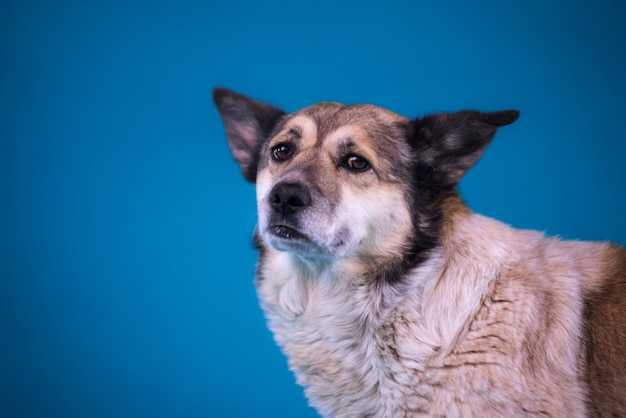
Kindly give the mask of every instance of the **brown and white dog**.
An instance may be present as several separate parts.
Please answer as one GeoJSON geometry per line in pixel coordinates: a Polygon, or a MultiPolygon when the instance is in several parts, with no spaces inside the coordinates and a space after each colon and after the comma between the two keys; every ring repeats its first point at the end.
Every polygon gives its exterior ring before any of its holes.
{"type": "Polygon", "coordinates": [[[475,416],[480,417],[539,415],[560,416],[626,416],[626,251],[618,245],[558,240],[533,231],[521,231],[469,211],[455,189],[464,174],[478,160],[499,127],[516,121],[517,111],[439,113],[411,120],[377,106],[319,103],[291,114],[223,88],[214,89],[214,99],[223,120],[230,148],[247,181],[257,184],[258,223],[255,241],[260,253],[255,284],[269,325],[312,405],[325,417],[475,416]]]}

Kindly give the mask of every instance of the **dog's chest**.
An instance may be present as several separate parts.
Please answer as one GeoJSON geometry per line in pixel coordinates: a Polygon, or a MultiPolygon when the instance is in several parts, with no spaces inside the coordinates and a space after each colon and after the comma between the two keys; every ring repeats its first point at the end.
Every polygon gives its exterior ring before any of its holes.
{"type": "MultiPolygon", "coordinates": [[[[472,316],[473,320],[457,330],[455,324],[442,322],[443,315],[431,314],[420,308],[420,289],[391,304],[366,286],[350,286],[337,281],[291,280],[263,280],[258,283],[259,295],[271,329],[311,403],[325,416],[374,416],[379,417],[433,415],[510,415],[550,410],[556,406],[541,402],[541,389],[555,384],[549,378],[531,389],[519,377],[524,375],[520,333],[526,328],[523,317],[514,307],[515,289],[508,288],[491,295],[472,316]]],[[[444,302],[439,308],[447,309],[444,302]]]]}

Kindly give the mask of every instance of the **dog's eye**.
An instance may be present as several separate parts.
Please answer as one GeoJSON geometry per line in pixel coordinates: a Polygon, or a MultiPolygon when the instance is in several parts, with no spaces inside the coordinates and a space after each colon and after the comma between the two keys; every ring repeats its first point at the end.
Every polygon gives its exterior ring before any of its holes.
{"type": "Polygon", "coordinates": [[[272,159],[278,162],[286,161],[291,158],[293,154],[293,150],[289,145],[285,144],[280,144],[271,148],[271,155],[272,159]]]}
{"type": "Polygon", "coordinates": [[[368,170],[370,166],[369,162],[363,158],[355,155],[351,155],[346,158],[345,163],[346,167],[355,172],[362,172],[368,170]]]}

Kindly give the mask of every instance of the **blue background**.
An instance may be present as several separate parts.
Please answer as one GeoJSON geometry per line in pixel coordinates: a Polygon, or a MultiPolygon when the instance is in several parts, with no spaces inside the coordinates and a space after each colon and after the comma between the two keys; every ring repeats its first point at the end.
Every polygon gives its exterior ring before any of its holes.
{"type": "Polygon", "coordinates": [[[344,2],[324,0],[308,3],[293,2],[107,1],[56,1],[2,1],[0,12],[0,415],[4,417],[314,417],[264,323],[252,284],[256,256],[249,241],[255,222],[254,187],[245,183],[228,150],[221,123],[210,99],[211,89],[219,84],[293,110],[321,100],[376,103],[408,116],[473,107],[480,110],[519,109],[522,117],[514,125],[501,129],[490,149],[460,187],[469,204],[477,211],[519,227],[537,229],[569,238],[626,242],[625,201],[626,30],[624,1],[525,1],[344,2]]]}

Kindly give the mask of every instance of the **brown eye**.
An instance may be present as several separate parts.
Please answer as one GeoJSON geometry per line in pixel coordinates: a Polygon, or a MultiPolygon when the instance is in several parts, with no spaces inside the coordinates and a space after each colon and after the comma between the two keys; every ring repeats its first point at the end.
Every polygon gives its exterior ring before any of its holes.
{"type": "Polygon", "coordinates": [[[355,155],[350,155],[345,161],[346,167],[353,171],[358,172],[362,172],[368,170],[370,166],[369,162],[363,158],[355,155]]]}
{"type": "Polygon", "coordinates": [[[293,154],[293,150],[289,145],[285,144],[280,144],[271,148],[271,155],[272,159],[278,162],[282,162],[287,160],[291,158],[293,154]]]}

